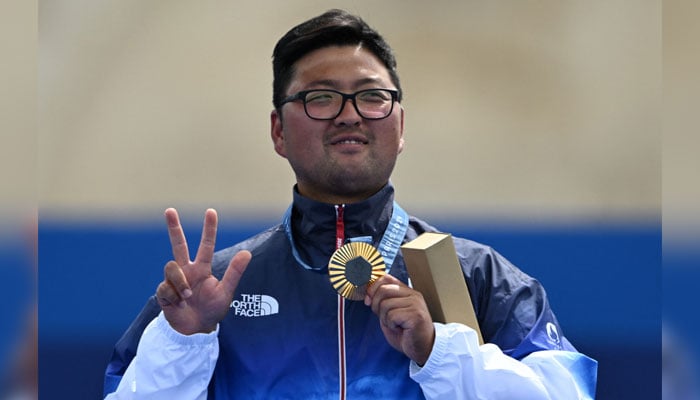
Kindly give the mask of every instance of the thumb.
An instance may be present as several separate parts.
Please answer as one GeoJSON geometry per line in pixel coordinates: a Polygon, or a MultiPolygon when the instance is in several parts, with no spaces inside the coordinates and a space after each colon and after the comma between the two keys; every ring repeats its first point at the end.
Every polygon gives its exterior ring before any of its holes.
{"type": "Polygon", "coordinates": [[[241,278],[247,267],[253,255],[248,250],[242,250],[235,254],[231,260],[228,267],[223,276],[221,282],[224,286],[225,290],[232,295],[235,291],[241,278]]]}

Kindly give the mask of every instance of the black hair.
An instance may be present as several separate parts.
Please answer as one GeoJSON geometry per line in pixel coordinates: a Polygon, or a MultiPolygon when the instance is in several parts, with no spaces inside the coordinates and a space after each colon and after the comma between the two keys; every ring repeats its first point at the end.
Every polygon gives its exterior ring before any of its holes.
{"type": "Polygon", "coordinates": [[[273,52],[273,104],[275,108],[279,109],[293,75],[295,62],[307,54],[318,49],[331,46],[360,45],[374,54],[382,62],[389,72],[392,82],[398,90],[398,100],[401,101],[402,92],[398,75],[396,69],[396,62],[392,49],[379,33],[373,29],[359,17],[342,10],[333,9],[300,24],[288,31],[277,43],[273,52]]]}

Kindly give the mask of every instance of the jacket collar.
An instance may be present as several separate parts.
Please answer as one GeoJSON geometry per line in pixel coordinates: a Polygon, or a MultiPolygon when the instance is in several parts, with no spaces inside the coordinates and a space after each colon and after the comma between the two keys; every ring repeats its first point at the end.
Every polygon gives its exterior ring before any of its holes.
{"type": "MultiPolygon", "coordinates": [[[[293,193],[293,208],[291,222],[295,245],[302,258],[311,265],[317,266],[326,265],[335,249],[336,221],[336,205],[318,202],[302,196],[295,187],[293,193]]],[[[392,183],[388,183],[378,192],[366,200],[351,204],[344,205],[345,238],[350,238],[370,236],[375,245],[379,242],[390,220],[393,208],[394,190],[392,183]]]]}

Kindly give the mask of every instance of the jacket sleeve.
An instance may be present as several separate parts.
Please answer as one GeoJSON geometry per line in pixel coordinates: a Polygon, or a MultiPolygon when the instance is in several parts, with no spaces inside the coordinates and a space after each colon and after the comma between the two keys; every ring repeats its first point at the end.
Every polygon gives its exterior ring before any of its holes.
{"type": "Polygon", "coordinates": [[[573,351],[553,350],[545,350],[534,352],[520,360],[505,355],[498,346],[489,343],[479,346],[477,334],[472,328],[459,324],[446,324],[435,323],[436,337],[432,353],[423,368],[411,361],[410,371],[411,377],[420,385],[427,400],[470,399],[508,400],[519,399],[593,399],[595,394],[597,362],[582,354],[573,351]]]}
{"type": "Polygon", "coordinates": [[[207,390],[218,358],[219,348],[217,335],[218,330],[208,334],[183,335],[172,329],[161,312],[145,329],[139,342],[136,354],[126,370],[115,391],[106,396],[104,400],[137,400],[141,399],[158,400],[206,400],[207,390]]]}
{"type": "Polygon", "coordinates": [[[455,238],[455,245],[483,337],[486,344],[480,346],[475,330],[460,324],[435,324],[436,339],[430,358],[422,368],[412,363],[410,369],[411,377],[420,384],[427,399],[591,399],[595,397],[598,362],[578,352],[566,338],[549,304],[544,288],[537,280],[527,275],[490,247],[468,240],[455,238]]]}

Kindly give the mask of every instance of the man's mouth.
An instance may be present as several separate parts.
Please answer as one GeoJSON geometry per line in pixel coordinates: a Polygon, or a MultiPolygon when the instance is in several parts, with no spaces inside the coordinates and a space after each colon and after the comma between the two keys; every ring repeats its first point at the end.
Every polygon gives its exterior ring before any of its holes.
{"type": "Polygon", "coordinates": [[[332,143],[335,144],[366,144],[366,142],[358,140],[352,139],[349,139],[345,140],[339,141],[332,143]]]}
{"type": "Polygon", "coordinates": [[[339,136],[331,141],[331,145],[350,144],[367,144],[369,143],[367,139],[361,136],[355,135],[349,136],[351,135],[343,135],[339,136]]]}

